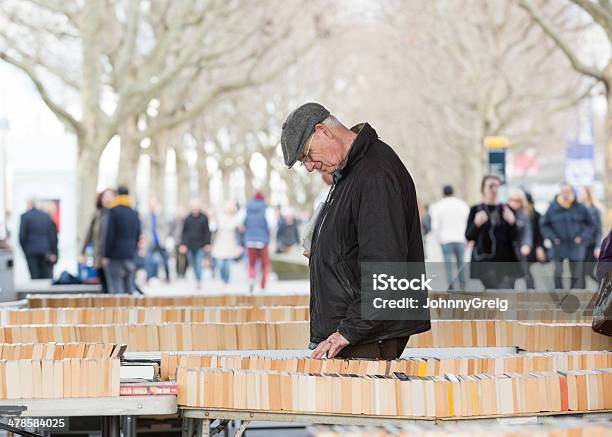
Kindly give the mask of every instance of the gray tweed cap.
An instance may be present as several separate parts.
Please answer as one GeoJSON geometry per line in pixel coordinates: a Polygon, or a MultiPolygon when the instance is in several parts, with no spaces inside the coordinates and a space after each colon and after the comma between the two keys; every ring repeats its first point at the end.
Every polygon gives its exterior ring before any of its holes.
{"type": "Polygon", "coordinates": [[[285,164],[290,168],[293,166],[303,152],[306,141],[314,131],[315,126],[323,121],[330,115],[330,111],[318,103],[310,102],[302,105],[290,113],[282,126],[281,143],[285,164]]]}

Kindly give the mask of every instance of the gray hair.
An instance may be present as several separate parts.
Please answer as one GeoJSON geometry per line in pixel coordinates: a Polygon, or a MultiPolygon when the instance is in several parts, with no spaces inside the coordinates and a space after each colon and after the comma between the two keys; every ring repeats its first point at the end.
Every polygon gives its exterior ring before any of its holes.
{"type": "Polygon", "coordinates": [[[329,127],[336,127],[340,126],[344,127],[344,126],[335,116],[330,114],[328,117],[323,120],[322,124],[323,124],[329,127]]]}

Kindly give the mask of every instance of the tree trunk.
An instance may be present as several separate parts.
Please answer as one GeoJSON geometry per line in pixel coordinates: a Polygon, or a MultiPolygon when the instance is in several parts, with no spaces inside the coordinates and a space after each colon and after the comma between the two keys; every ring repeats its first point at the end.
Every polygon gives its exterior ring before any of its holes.
{"type": "Polygon", "coordinates": [[[140,157],[140,148],[138,144],[134,144],[128,137],[120,136],[120,141],[121,145],[118,171],[117,176],[117,184],[126,186],[130,191],[130,193],[135,193],[136,185],[138,166],[138,162],[140,157]]]}
{"type": "Polygon", "coordinates": [[[606,209],[606,216],[604,221],[606,226],[604,230],[607,231],[612,228],[612,64],[608,66],[607,71],[610,73],[606,75],[605,87],[607,94],[606,130],[605,149],[605,159],[603,181],[605,189],[604,200],[604,205],[606,209]]]}
{"type": "Polygon", "coordinates": [[[231,175],[232,171],[232,167],[228,167],[224,166],[221,169],[222,175],[223,197],[224,202],[226,202],[231,199],[230,184],[231,175]]]}
{"type": "Polygon", "coordinates": [[[178,188],[177,199],[178,206],[188,209],[191,197],[190,186],[190,169],[183,150],[180,147],[175,149],[176,161],[177,185],[178,188]]]}
{"type": "Polygon", "coordinates": [[[244,173],[245,183],[245,200],[247,201],[253,197],[255,192],[253,181],[254,179],[254,175],[251,168],[249,163],[247,162],[243,169],[244,173]]]}
{"type": "Polygon", "coordinates": [[[156,198],[161,206],[165,214],[166,174],[166,149],[165,144],[161,141],[157,140],[152,143],[150,166],[150,177],[149,181],[150,189],[150,196],[156,198]]]}
{"type": "Polygon", "coordinates": [[[82,247],[87,229],[95,210],[95,201],[99,169],[98,165],[101,152],[97,152],[95,147],[85,144],[80,143],[77,161],[77,179],[76,183],[77,199],[77,251],[82,247]]]}
{"type": "Polygon", "coordinates": [[[197,146],[197,160],[198,182],[198,193],[199,197],[204,204],[210,206],[209,183],[209,175],[207,166],[206,161],[206,156],[205,152],[201,146],[197,146]]]}

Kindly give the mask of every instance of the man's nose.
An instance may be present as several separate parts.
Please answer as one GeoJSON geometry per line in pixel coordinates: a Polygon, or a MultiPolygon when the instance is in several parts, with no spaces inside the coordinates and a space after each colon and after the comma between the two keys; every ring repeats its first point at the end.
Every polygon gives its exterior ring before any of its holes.
{"type": "Polygon", "coordinates": [[[310,161],[304,164],[308,172],[312,172],[313,171],[315,167],[315,163],[312,161],[310,161]]]}

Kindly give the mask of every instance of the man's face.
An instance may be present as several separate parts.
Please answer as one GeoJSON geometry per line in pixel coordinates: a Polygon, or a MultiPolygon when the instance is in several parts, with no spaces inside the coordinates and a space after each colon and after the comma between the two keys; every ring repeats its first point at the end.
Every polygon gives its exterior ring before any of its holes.
{"type": "Polygon", "coordinates": [[[561,197],[565,200],[568,200],[572,198],[573,192],[572,187],[569,185],[566,184],[562,186],[560,192],[561,197]]]}
{"type": "Polygon", "coordinates": [[[308,172],[317,170],[323,173],[332,174],[342,162],[344,158],[344,150],[341,142],[334,135],[332,129],[322,124],[315,126],[315,130],[311,137],[307,140],[304,154],[300,159],[304,164],[308,172]],[[310,149],[308,146],[310,143],[310,149]]]}

